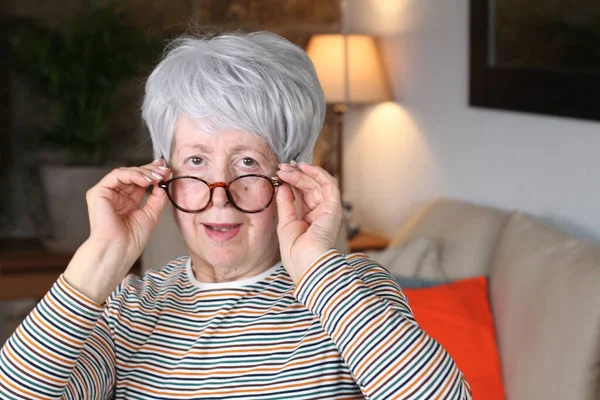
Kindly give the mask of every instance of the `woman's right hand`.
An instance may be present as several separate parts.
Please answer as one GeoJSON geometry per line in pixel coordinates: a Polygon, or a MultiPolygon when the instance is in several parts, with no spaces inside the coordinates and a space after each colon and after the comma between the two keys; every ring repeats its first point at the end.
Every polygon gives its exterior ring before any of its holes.
{"type": "Polygon", "coordinates": [[[90,237],[77,251],[64,274],[66,281],[88,297],[98,303],[103,303],[126,275],[133,264],[140,256],[159,220],[159,215],[169,200],[166,193],[156,185],[161,181],[168,179],[172,173],[164,165],[164,160],[158,160],[153,163],[138,167],[118,168],[110,172],[96,185],[88,191],[86,197],[90,222],[90,237]],[[143,207],[142,205],[147,188],[155,184],[143,207]]]}

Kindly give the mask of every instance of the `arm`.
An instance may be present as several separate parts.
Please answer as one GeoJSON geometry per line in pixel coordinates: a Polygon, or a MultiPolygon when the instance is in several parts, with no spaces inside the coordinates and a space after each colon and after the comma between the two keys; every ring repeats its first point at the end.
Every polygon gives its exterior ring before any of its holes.
{"type": "Polygon", "coordinates": [[[371,399],[401,399],[426,398],[471,399],[470,388],[448,353],[418,326],[406,299],[389,274],[373,261],[361,256],[352,256],[347,259],[337,251],[330,250],[316,260],[300,279],[295,292],[297,298],[318,316],[324,328],[333,340],[364,394],[371,399]]]}
{"type": "Polygon", "coordinates": [[[160,213],[168,201],[165,193],[156,185],[144,203],[146,189],[171,175],[161,159],[145,166],[115,169],[88,191],[86,197],[90,222],[90,237],[80,246],[64,273],[3,347],[0,354],[0,399],[25,398],[65,399],[96,398],[108,396],[115,383],[115,354],[107,310],[102,305],[123,279],[144,248],[151,233],[157,225],[160,213]]]}
{"type": "Polygon", "coordinates": [[[29,315],[5,344],[0,352],[0,399],[71,399],[106,398],[110,393],[115,383],[114,347],[106,309],[86,298],[67,283],[62,275],[51,289],[29,315]]]}
{"type": "Polygon", "coordinates": [[[418,326],[403,294],[381,267],[367,259],[347,259],[334,249],[342,219],[341,198],[336,180],[322,168],[305,164],[280,164],[279,176],[287,185],[278,186],[277,203],[279,219],[278,234],[282,261],[296,285],[295,294],[297,299],[316,315],[334,342],[365,396],[372,399],[413,399],[418,398],[471,399],[470,388],[448,353],[418,326]]]}

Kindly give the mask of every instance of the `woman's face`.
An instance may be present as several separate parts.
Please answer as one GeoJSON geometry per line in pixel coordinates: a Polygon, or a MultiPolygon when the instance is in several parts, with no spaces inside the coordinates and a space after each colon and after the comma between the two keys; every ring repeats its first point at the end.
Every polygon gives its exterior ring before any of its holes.
{"type": "MultiPolygon", "coordinates": [[[[176,210],[176,220],[192,258],[192,263],[197,274],[207,270],[209,275],[213,269],[229,275],[234,279],[243,277],[249,273],[259,273],[269,268],[280,259],[276,229],[277,223],[277,213],[275,199],[264,211],[252,214],[244,213],[235,208],[230,202],[223,187],[218,187],[213,190],[212,201],[206,209],[199,213],[186,213],[176,210]]],[[[221,182],[227,183],[239,176],[250,174],[262,174],[270,177],[275,175],[278,165],[277,157],[262,138],[247,132],[227,131],[216,134],[203,132],[193,125],[189,118],[183,116],[178,120],[170,166],[175,176],[189,175],[202,178],[210,183],[221,182]]],[[[201,279],[210,277],[196,276],[201,279]]]]}

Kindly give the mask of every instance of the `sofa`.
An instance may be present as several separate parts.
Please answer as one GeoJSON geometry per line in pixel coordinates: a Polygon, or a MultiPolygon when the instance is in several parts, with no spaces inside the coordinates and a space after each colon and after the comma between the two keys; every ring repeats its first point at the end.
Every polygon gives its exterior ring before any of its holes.
{"type": "Polygon", "coordinates": [[[528,215],[485,207],[456,200],[442,198],[425,204],[401,227],[390,243],[388,252],[405,247],[425,237],[436,242],[438,261],[421,263],[416,270],[412,263],[403,261],[392,266],[394,275],[407,275],[424,279],[451,281],[477,276],[487,276],[489,284],[489,300],[501,366],[501,378],[506,398],[511,400],[584,399],[600,399],[600,247],[573,237],[528,215]]]}
{"type": "MultiPolygon", "coordinates": [[[[540,400],[559,399],[600,400],[600,248],[561,232],[528,215],[489,208],[451,199],[439,199],[423,205],[399,229],[384,252],[393,255],[395,250],[412,245],[412,250],[400,252],[401,258],[392,261],[394,274],[446,282],[477,276],[488,276],[489,300],[501,366],[497,367],[507,400],[540,400]],[[414,258],[417,253],[425,256],[421,263],[414,258]],[[436,249],[427,247],[436,243],[436,249]]],[[[171,212],[162,212],[160,226],[153,234],[142,258],[142,264],[147,268],[162,265],[186,251],[171,212]]],[[[340,239],[339,250],[346,251],[346,244],[340,239]]]]}

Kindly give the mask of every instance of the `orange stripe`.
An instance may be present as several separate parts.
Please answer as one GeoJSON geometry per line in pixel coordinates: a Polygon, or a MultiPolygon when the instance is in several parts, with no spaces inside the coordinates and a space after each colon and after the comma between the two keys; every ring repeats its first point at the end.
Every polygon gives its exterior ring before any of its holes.
{"type": "Polygon", "coordinates": [[[91,377],[92,381],[94,382],[95,386],[99,392],[101,387],[99,379],[98,372],[85,358],[80,355],[79,360],[83,365],[85,362],[86,368],[85,369],[91,377]]]}
{"type": "MultiPolygon", "coordinates": [[[[165,308],[159,311],[154,309],[146,309],[137,304],[132,304],[128,303],[126,307],[128,311],[135,310],[139,311],[143,314],[149,315],[157,317],[168,312],[170,314],[188,317],[196,317],[198,321],[210,320],[216,316],[223,315],[223,311],[219,310],[215,311],[210,314],[204,314],[200,317],[196,314],[180,311],[170,308],[165,308]]],[[[264,315],[264,311],[246,310],[227,310],[227,316],[260,316],[264,315]]],[[[288,311],[292,308],[281,306],[279,307],[271,307],[269,311],[288,311]]],[[[114,318],[120,319],[117,311],[111,308],[108,312],[114,318]]],[[[294,309],[302,309],[305,307],[300,304],[294,305],[294,309]]],[[[150,300],[156,300],[148,298],[150,300]]]]}
{"type": "MultiPolygon", "coordinates": [[[[413,381],[410,385],[409,385],[402,391],[395,396],[399,398],[411,390],[427,376],[429,372],[436,364],[439,359],[442,355],[444,351],[438,350],[437,355],[433,360],[429,362],[429,366],[417,377],[413,381]]],[[[385,373],[376,381],[372,383],[371,387],[377,386],[379,382],[385,379],[388,379],[396,369],[401,362],[398,361],[385,373]]]]}
{"type": "Polygon", "coordinates": [[[39,317],[34,313],[35,318],[32,318],[47,330],[44,331],[44,334],[48,332],[52,333],[55,336],[60,338],[66,342],[71,344],[75,348],[82,346],[82,342],[73,340],[71,337],[65,335],[59,331],[55,329],[44,321],[40,315],[39,317]]]}
{"type": "Polygon", "coordinates": [[[329,320],[329,314],[332,308],[338,304],[338,302],[342,297],[346,297],[348,293],[351,293],[357,291],[359,287],[354,281],[353,283],[343,290],[337,293],[333,298],[328,301],[328,303],[323,310],[322,314],[322,318],[325,322],[329,320]]]}
{"type": "MultiPolygon", "coordinates": [[[[195,339],[199,337],[200,331],[185,331],[182,329],[170,328],[163,326],[157,325],[151,328],[128,320],[117,315],[111,315],[119,320],[119,324],[133,330],[144,332],[149,334],[153,332],[163,333],[178,337],[185,337],[195,339]]],[[[241,333],[247,333],[254,332],[258,333],[281,332],[286,332],[290,330],[290,328],[307,328],[312,325],[313,321],[307,321],[294,324],[289,324],[285,326],[278,326],[276,325],[266,326],[261,329],[253,328],[251,331],[248,327],[236,328],[223,328],[222,334],[225,335],[241,333]]]]}
{"type": "Polygon", "coordinates": [[[79,382],[83,388],[86,388],[85,380],[81,374],[81,370],[80,372],[77,368],[73,369],[73,374],[72,379],[68,381],[67,387],[73,388],[72,389],[73,393],[77,393],[77,390],[73,387],[75,387],[74,382],[79,382]]]}
{"type": "Polygon", "coordinates": [[[366,312],[366,310],[370,305],[379,301],[378,299],[373,298],[369,298],[359,304],[349,313],[340,320],[338,326],[340,327],[336,330],[340,332],[334,332],[334,339],[338,339],[339,335],[343,331],[343,327],[349,326],[350,321],[354,319],[355,315],[361,313],[366,312]]]}
{"type": "MultiPolygon", "coordinates": [[[[91,322],[87,319],[82,318],[76,315],[69,310],[66,309],[61,305],[55,301],[52,297],[49,296],[43,299],[57,309],[61,310],[61,315],[64,319],[73,320],[77,321],[78,323],[87,327],[91,328],[95,325],[95,321],[91,322]],[[68,316],[68,319],[63,317],[68,316]]],[[[51,309],[53,307],[48,307],[51,309]]]]}
{"type": "MultiPolygon", "coordinates": [[[[360,334],[360,335],[355,338],[352,342],[358,344],[362,343],[364,337],[370,333],[369,327],[370,328],[378,324],[387,317],[387,313],[383,313],[377,318],[369,324],[369,326],[364,328],[360,334]]],[[[348,346],[345,352],[344,359],[350,359],[353,355],[354,351],[358,349],[355,344],[355,346],[348,346]]]]}
{"type": "Polygon", "coordinates": [[[248,373],[264,372],[265,373],[277,373],[282,372],[291,367],[299,367],[312,364],[320,361],[339,360],[338,354],[330,354],[326,356],[318,356],[306,360],[290,362],[278,367],[272,367],[254,366],[235,370],[217,369],[186,371],[182,371],[168,370],[164,368],[157,368],[143,364],[129,363],[120,364],[121,367],[126,367],[130,370],[142,371],[146,371],[162,375],[181,377],[195,377],[202,378],[219,376],[220,377],[236,376],[248,373]]]}
{"type": "MultiPolygon", "coordinates": [[[[22,342],[36,349],[39,353],[44,355],[48,358],[56,360],[60,363],[64,365],[72,366],[74,363],[72,360],[61,357],[54,353],[52,353],[41,347],[28,335],[26,334],[20,325],[17,330],[19,336],[22,342]]],[[[33,314],[34,313],[30,314],[31,319],[35,319],[33,314]]]]}
{"type": "Polygon", "coordinates": [[[383,380],[388,378],[390,374],[396,370],[401,364],[404,364],[407,359],[414,353],[415,353],[425,339],[424,335],[420,341],[416,343],[411,347],[409,351],[400,358],[398,358],[396,362],[389,368],[387,373],[384,373],[368,387],[371,388],[377,387],[379,383],[383,380]]]}
{"type": "Polygon", "coordinates": [[[374,350],[372,352],[367,358],[362,360],[361,364],[357,370],[358,375],[362,374],[364,368],[367,368],[371,363],[373,358],[377,357],[382,351],[388,349],[391,342],[396,340],[399,337],[407,333],[406,329],[397,329],[382,343],[374,350]]]}
{"type": "Polygon", "coordinates": [[[353,253],[346,255],[347,260],[351,260],[359,258],[369,258],[369,256],[364,253],[358,252],[354,253],[353,253]]]}
{"type": "Polygon", "coordinates": [[[322,292],[324,286],[328,286],[330,282],[336,280],[345,272],[343,268],[336,270],[333,274],[329,275],[322,280],[311,290],[307,299],[307,303],[311,308],[315,300],[312,299],[318,294],[322,292]]]}
{"type": "Polygon", "coordinates": [[[86,303],[96,310],[100,310],[104,308],[104,306],[97,303],[87,298],[71,285],[68,282],[65,278],[63,273],[59,276],[60,288],[69,293],[83,302],[86,303]]]}
{"type": "Polygon", "coordinates": [[[37,394],[24,389],[22,387],[14,385],[14,384],[7,380],[5,376],[2,374],[0,374],[0,382],[4,383],[5,386],[13,389],[17,392],[21,394],[24,393],[32,399],[39,398],[37,394]]]}
{"type": "Polygon", "coordinates": [[[328,251],[311,264],[307,269],[302,275],[299,281],[296,286],[296,293],[302,290],[302,288],[305,284],[308,277],[312,275],[312,271],[318,266],[322,264],[323,260],[327,259],[329,256],[337,252],[335,249],[328,251]]]}
{"type": "MultiPolygon", "coordinates": [[[[113,362],[115,358],[114,352],[111,346],[104,337],[94,333],[92,333],[86,342],[86,344],[95,349],[100,355],[105,360],[109,363],[113,362]],[[91,340],[92,338],[97,340],[91,340]]],[[[110,336],[110,329],[102,319],[98,323],[101,329],[110,336]]]]}
{"type": "Polygon", "coordinates": [[[445,393],[449,385],[453,382],[456,377],[457,371],[458,371],[456,367],[452,369],[454,370],[453,371],[452,374],[451,379],[448,380],[440,392],[440,394],[441,394],[445,393]]]}
{"type": "Polygon", "coordinates": [[[8,356],[7,358],[11,360],[25,370],[26,370],[35,376],[43,377],[47,381],[49,381],[60,385],[65,383],[65,381],[57,379],[50,375],[46,374],[41,371],[35,370],[28,365],[29,364],[24,364],[20,361],[20,357],[16,354],[7,346],[5,346],[5,350],[8,356]]]}
{"type": "Polygon", "coordinates": [[[253,395],[271,392],[275,390],[286,390],[304,387],[312,387],[316,384],[320,383],[335,382],[340,382],[339,377],[331,378],[307,381],[307,382],[292,383],[268,386],[263,388],[247,389],[242,389],[238,388],[234,389],[212,390],[210,391],[206,390],[194,392],[181,393],[180,391],[154,390],[144,386],[141,386],[127,381],[126,385],[137,389],[145,393],[149,393],[157,395],[162,395],[180,398],[180,397],[199,396],[221,396],[234,391],[236,395],[242,394],[253,395]]]}
{"type": "MultiPolygon", "coordinates": [[[[245,350],[247,351],[234,350],[231,348],[219,350],[208,348],[192,349],[180,351],[168,350],[149,344],[144,346],[144,348],[155,352],[155,354],[164,354],[176,357],[181,357],[185,355],[207,356],[216,355],[226,355],[263,354],[271,354],[276,350],[288,351],[298,348],[298,344],[286,345],[281,345],[277,346],[271,345],[260,350],[256,348],[245,350]]],[[[115,342],[120,345],[133,351],[138,351],[138,346],[133,346],[128,342],[120,337],[116,337],[115,342]]],[[[317,341],[322,340],[322,337],[315,337],[313,338],[307,339],[301,344],[310,344],[317,341]]]]}

